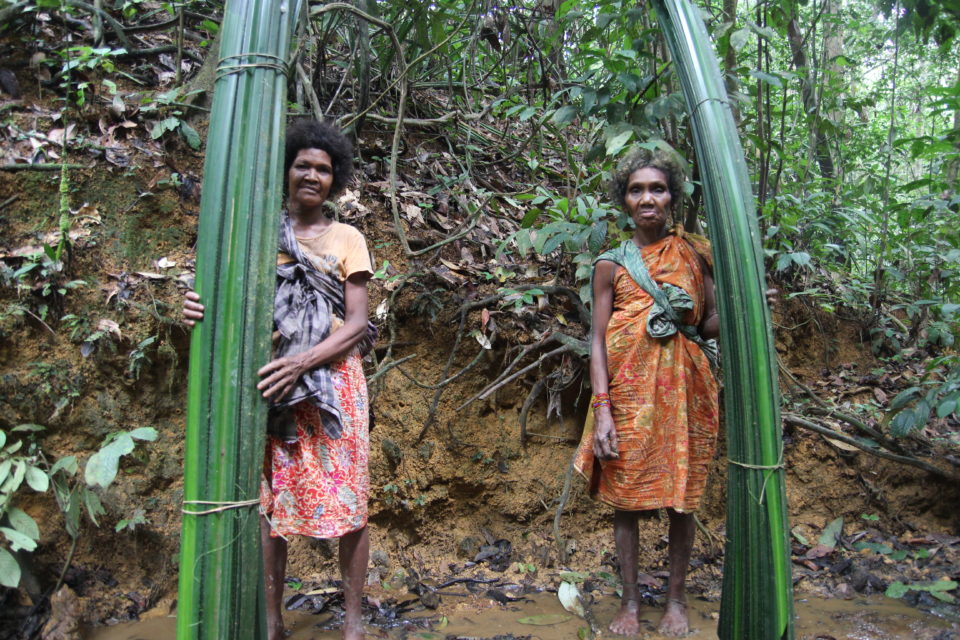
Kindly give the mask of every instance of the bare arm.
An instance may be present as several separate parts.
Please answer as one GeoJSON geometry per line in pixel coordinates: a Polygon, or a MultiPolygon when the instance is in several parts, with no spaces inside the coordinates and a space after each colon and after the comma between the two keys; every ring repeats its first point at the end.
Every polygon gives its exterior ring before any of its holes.
{"type": "Polygon", "coordinates": [[[703,318],[698,328],[699,335],[705,339],[713,339],[719,337],[719,319],[716,308],[715,287],[712,275],[709,270],[704,269],[703,274],[703,285],[704,289],[705,305],[703,318]]]}
{"type": "Polygon", "coordinates": [[[305,373],[319,366],[342,359],[364,338],[368,325],[366,284],[370,276],[369,272],[358,272],[348,277],[344,284],[345,304],[344,324],[319,344],[302,353],[275,359],[263,367],[258,372],[262,379],[257,388],[262,391],[265,398],[276,400],[282,399],[291,391],[299,378],[305,373]]]}
{"type": "MultiPolygon", "coordinates": [[[[609,392],[609,379],[605,341],[607,328],[613,311],[613,290],[612,281],[617,265],[611,261],[602,260],[597,263],[594,269],[590,377],[594,395],[609,392]]],[[[617,448],[617,437],[610,406],[602,406],[594,409],[594,434],[593,449],[596,456],[602,459],[614,459],[618,457],[617,448]]]]}

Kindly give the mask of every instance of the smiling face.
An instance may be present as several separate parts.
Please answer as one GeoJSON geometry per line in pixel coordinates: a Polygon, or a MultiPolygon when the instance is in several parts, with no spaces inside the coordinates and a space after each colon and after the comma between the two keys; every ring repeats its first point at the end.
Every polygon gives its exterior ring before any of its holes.
{"type": "Polygon", "coordinates": [[[633,172],[628,179],[624,201],[625,206],[638,230],[647,233],[659,233],[666,224],[669,216],[672,198],[668,186],[668,179],[664,171],[651,167],[644,167],[633,172]]]}
{"type": "Polygon", "coordinates": [[[291,204],[300,210],[310,210],[321,206],[328,198],[333,180],[333,169],[331,157],[325,150],[314,148],[308,148],[300,150],[292,163],[288,172],[288,192],[291,204]]]}

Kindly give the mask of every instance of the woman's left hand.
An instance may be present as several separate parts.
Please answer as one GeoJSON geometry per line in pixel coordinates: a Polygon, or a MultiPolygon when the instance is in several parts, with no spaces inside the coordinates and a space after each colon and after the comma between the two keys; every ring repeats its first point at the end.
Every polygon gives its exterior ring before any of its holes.
{"type": "Polygon", "coordinates": [[[258,371],[258,375],[263,378],[257,386],[258,390],[262,391],[264,398],[274,401],[280,401],[290,393],[299,379],[308,369],[305,360],[301,355],[278,358],[270,362],[258,371]]]}

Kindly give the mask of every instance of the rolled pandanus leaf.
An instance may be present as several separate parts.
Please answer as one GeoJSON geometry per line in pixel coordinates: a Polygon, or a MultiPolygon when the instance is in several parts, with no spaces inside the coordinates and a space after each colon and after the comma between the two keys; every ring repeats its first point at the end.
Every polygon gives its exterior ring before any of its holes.
{"type": "Polygon", "coordinates": [[[721,640],[769,640],[793,638],[792,590],[777,371],[768,310],[764,295],[765,288],[760,236],[746,164],[717,60],[698,10],[686,0],[652,0],[687,102],[702,182],[714,259],[724,376],[724,396],[728,465],[726,545],[719,633],[721,640]]]}
{"type": "Polygon", "coordinates": [[[263,463],[267,407],[256,388],[258,371],[270,358],[286,98],[286,58],[299,7],[298,0],[228,0],[225,7],[218,67],[208,133],[198,237],[196,290],[205,306],[205,318],[192,331],[189,368],[183,516],[179,578],[177,639],[266,638],[258,504],[259,482],[263,463]]]}

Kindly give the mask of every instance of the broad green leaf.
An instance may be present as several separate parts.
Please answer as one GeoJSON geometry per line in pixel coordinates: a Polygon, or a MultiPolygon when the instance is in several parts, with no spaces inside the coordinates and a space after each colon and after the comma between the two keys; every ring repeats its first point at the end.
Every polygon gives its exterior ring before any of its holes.
{"type": "Polygon", "coordinates": [[[914,412],[910,409],[903,409],[894,417],[890,424],[890,433],[896,437],[901,437],[905,436],[916,427],[916,422],[914,412]]]}
{"type": "Polygon", "coordinates": [[[84,502],[88,515],[95,525],[99,527],[97,516],[102,515],[106,513],[99,498],[95,492],[87,488],[83,488],[83,494],[84,502]]]}
{"type": "Polygon", "coordinates": [[[66,456],[57,460],[51,468],[48,475],[53,476],[59,471],[63,471],[69,475],[74,475],[79,470],[76,456],[70,455],[72,456],[66,456]]]}
{"type": "Polygon", "coordinates": [[[919,387],[913,386],[897,394],[890,405],[891,410],[896,410],[902,408],[916,396],[921,392],[919,387]]]}
{"type": "Polygon", "coordinates": [[[742,28],[735,31],[730,34],[730,44],[737,52],[743,49],[749,41],[750,37],[750,30],[746,28],[742,28]]]}
{"type": "Polygon", "coordinates": [[[85,471],[85,480],[88,485],[93,486],[107,487],[114,481],[117,471],[120,457],[129,453],[135,448],[133,440],[128,433],[121,433],[112,441],[90,457],[87,463],[85,471]]]}
{"type": "Polygon", "coordinates": [[[893,581],[887,588],[885,592],[885,596],[892,598],[902,598],[910,589],[907,585],[899,581],[893,581]]]}
{"type": "Polygon", "coordinates": [[[554,113],[551,119],[555,124],[564,125],[573,121],[578,112],[577,107],[570,105],[566,105],[557,109],[554,113]]]}
{"type": "Polygon", "coordinates": [[[11,544],[11,550],[16,551],[22,549],[28,551],[33,551],[36,547],[36,541],[32,539],[27,535],[14,529],[6,527],[0,527],[0,530],[11,544]]]}
{"type": "Polygon", "coordinates": [[[551,253],[558,248],[559,248],[564,240],[564,234],[560,233],[555,233],[555,234],[546,239],[538,253],[545,256],[551,253]]]}
{"type": "Polygon", "coordinates": [[[29,464],[26,469],[25,475],[27,483],[34,491],[41,493],[46,492],[49,487],[49,477],[43,470],[38,467],[29,464]]]}
{"type": "Polygon", "coordinates": [[[65,527],[68,533],[72,538],[76,538],[79,534],[79,530],[81,511],[79,489],[70,492],[66,508],[64,511],[65,527]]]}
{"type": "Polygon", "coordinates": [[[620,133],[607,140],[605,146],[607,156],[615,156],[622,150],[634,135],[633,129],[629,129],[620,133]]]}
{"type": "Polygon", "coordinates": [[[939,404],[937,408],[937,414],[939,418],[944,418],[955,412],[957,407],[957,400],[953,399],[949,399],[939,404]]]}
{"type": "Polygon", "coordinates": [[[0,492],[11,494],[15,492],[20,486],[24,478],[26,470],[26,465],[23,460],[16,460],[12,462],[13,470],[6,480],[0,488],[0,492]]]}
{"type": "Polygon", "coordinates": [[[530,228],[538,218],[541,212],[541,210],[537,208],[530,208],[525,214],[521,222],[521,228],[530,228]]]}
{"type": "Polygon", "coordinates": [[[4,548],[0,548],[0,585],[9,588],[16,588],[19,584],[21,572],[19,565],[13,555],[4,548]]]}
{"type": "Polygon", "coordinates": [[[150,134],[152,139],[157,139],[164,135],[167,132],[176,130],[180,124],[180,119],[175,117],[169,117],[156,123],[151,129],[150,134]]]}
{"type": "Polygon", "coordinates": [[[44,426],[36,424],[29,423],[25,423],[14,427],[11,431],[16,432],[37,432],[42,431],[46,429],[44,426]]]}
{"type": "Polygon", "coordinates": [[[7,513],[10,523],[13,528],[27,536],[33,540],[39,540],[40,534],[38,526],[33,518],[20,509],[15,507],[9,509],[7,513]]]}
{"type": "Polygon", "coordinates": [[[195,150],[199,149],[201,145],[201,140],[199,135],[196,130],[184,121],[180,121],[179,128],[179,132],[190,147],[195,150]]]}
{"type": "Polygon", "coordinates": [[[154,427],[140,427],[129,432],[129,436],[134,439],[145,441],[156,441],[158,437],[158,433],[154,427]]]}
{"type": "Polygon", "coordinates": [[[832,521],[825,527],[818,540],[819,544],[823,545],[829,548],[833,549],[836,545],[842,532],[844,518],[841,516],[832,521]]]}
{"type": "Polygon", "coordinates": [[[783,86],[782,80],[778,77],[774,75],[757,70],[750,70],[750,76],[778,88],[782,88],[783,86]]]}

